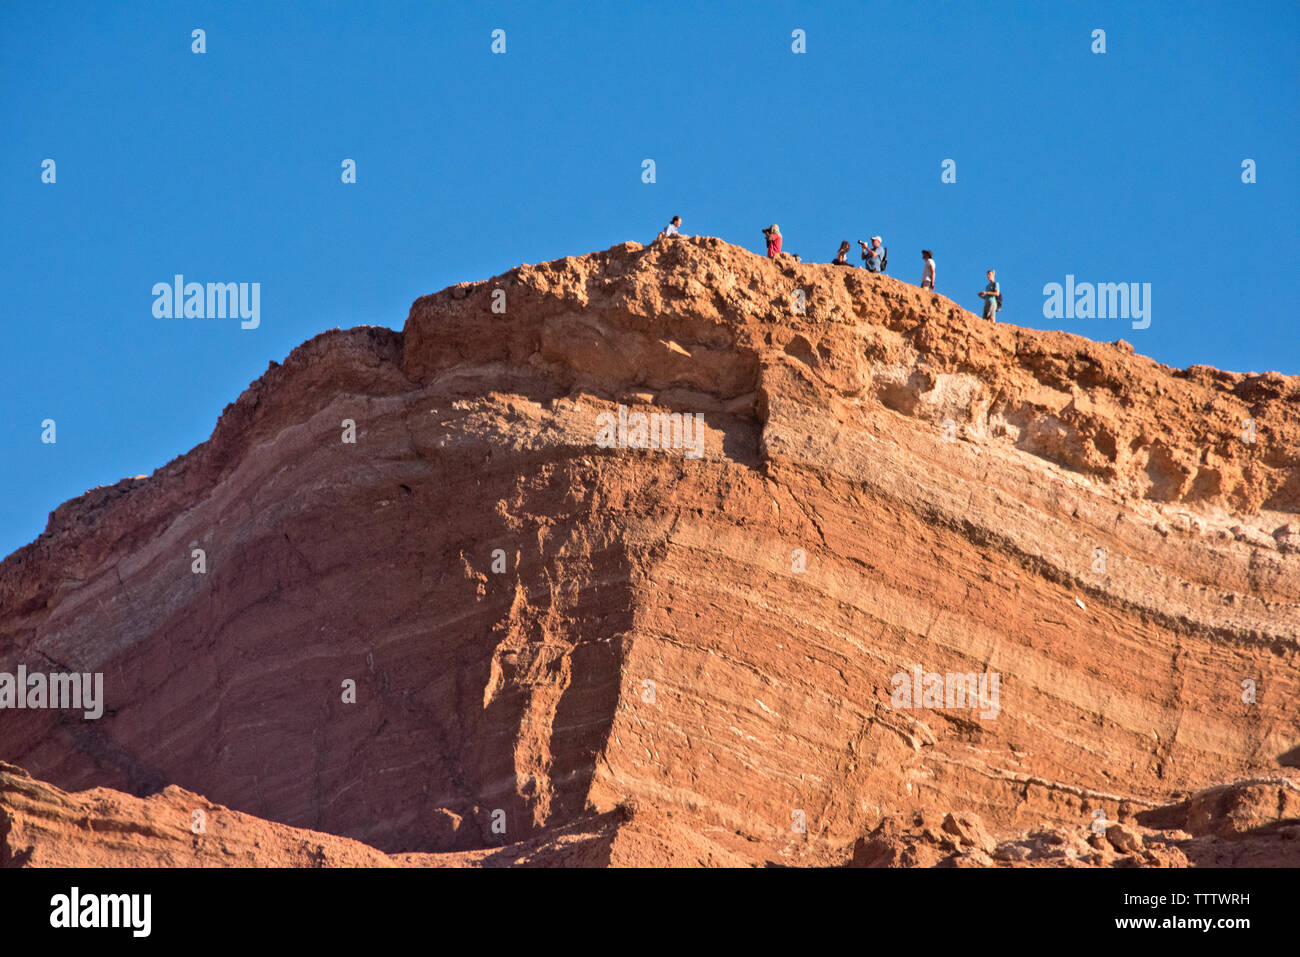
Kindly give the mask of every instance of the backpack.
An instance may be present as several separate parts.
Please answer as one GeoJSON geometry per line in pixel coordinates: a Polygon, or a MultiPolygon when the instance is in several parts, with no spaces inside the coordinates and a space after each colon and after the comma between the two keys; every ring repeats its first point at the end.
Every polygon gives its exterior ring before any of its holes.
{"type": "Polygon", "coordinates": [[[996,297],[998,305],[997,306],[997,311],[1001,311],[1003,307],[1003,299],[1002,295],[1000,291],[1000,283],[999,285],[999,291],[996,297]]]}
{"type": "Polygon", "coordinates": [[[882,245],[881,264],[880,268],[882,273],[886,271],[887,267],[887,247],[882,245]]]}

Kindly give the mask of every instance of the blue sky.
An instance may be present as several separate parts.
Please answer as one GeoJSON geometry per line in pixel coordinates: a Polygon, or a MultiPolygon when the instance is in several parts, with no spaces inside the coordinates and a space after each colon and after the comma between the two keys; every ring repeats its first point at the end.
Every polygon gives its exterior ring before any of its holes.
{"type": "Polygon", "coordinates": [[[1300,373],[1297,156],[1300,152],[1300,3],[1269,3],[431,3],[5,3],[0,9],[0,253],[4,342],[0,356],[0,556],[37,536],[56,505],[95,486],[154,470],[208,437],[222,408],[292,347],[325,329],[372,323],[400,328],[413,298],[456,282],[631,240],[648,241],[677,212],[685,230],[762,250],[761,226],[779,221],[788,251],[827,262],[840,241],[884,235],[894,276],[918,283],[922,246],[935,250],[939,290],[976,312],[985,268],[997,267],[1010,323],[1128,341],[1165,364],[1300,373]],[[235,320],[155,319],[151,288],[179,273],[194,282],[261,282],[260,327],[244,331],[235,320]],[[1043,286],[1069,274],[1084,282],[1151,282],[1151,327],[1137,331],[1124,319],[1045,320],[1043,286]],[[40,442],[43,419],[57,421],[57,444],[40,442]],[[357,183],[340,182],[343,159],[357,161],[357,183]],[[490,53],[494,28],[506,30],[506,54],[490,53]],[[192,29],[206,30],[206,53],[191,53],[192,29]],[[941,183],[943,160],[956,161],[957,183],[941,183]],[[792,53],[792,30],[805,30],[807,53],[792,53]],[[1257,183],[1241,182],[1243,159],[1255,160],[1257,183]],[[641,182],[644,158],[656,160],[656,183],[641,182]],[[1093,30],[1106,30],[1106,53],[1091,52],[1093,30]],[[55,159],[56,183],[41,182],[44,159],[55,159]]]}

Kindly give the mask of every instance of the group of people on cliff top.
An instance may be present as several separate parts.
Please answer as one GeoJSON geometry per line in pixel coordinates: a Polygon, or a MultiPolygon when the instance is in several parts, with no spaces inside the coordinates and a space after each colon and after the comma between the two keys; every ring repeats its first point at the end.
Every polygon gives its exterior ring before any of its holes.
{"type": "MultiPolygon", "coordinates": [[[[858,240],[864,268],[873,273],[884,273],[887,267],[887,250],[881,236],[872,236],[869,241],[858,240]]],[[[1002,307],[1002,297],[994,269],[989,269],[986,274],[989,283],[977,294],[983,301],[983,318],[996,322],[996,314],[1002,307]]],[[[773,259],[782,254],[782,236],[778,223],[762,229],[766,239],[766,256],[773,259]]],[[[921,250],[924,264],[920,288],[934,291],[936,270],[932,250],[921,250]]],[[[854,268],[854,264],[847,261],[851,247],[849,241],[843,240],[831,264],[854,268]]],[[[667,227],[658,234],[658,239],[684,235],[680,232],[681,216],[673,216],[667,227]]],[[[797,262],[801,262],[799,255],[789,254],[797,262]]]]}

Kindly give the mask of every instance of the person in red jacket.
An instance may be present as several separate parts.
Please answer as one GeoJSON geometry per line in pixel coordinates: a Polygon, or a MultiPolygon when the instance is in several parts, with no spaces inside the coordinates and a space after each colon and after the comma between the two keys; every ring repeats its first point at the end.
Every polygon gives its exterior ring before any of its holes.
{"type": "Polygon", "coordinates": [[[781,253],[782,243],[782,238],[778,224],[773,224],[761,231],[766,235],[767,247],[767,258],[774,258],[781,253]]]}

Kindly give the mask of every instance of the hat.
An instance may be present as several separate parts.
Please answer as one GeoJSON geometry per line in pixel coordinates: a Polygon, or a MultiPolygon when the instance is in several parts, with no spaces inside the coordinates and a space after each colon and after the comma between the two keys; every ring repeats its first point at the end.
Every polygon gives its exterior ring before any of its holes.
{"type": "Polygon", "coordinates": [[[882,237],[878,236],[872,236],[871,239],[872,242],[883,242],[882,237]]]}

